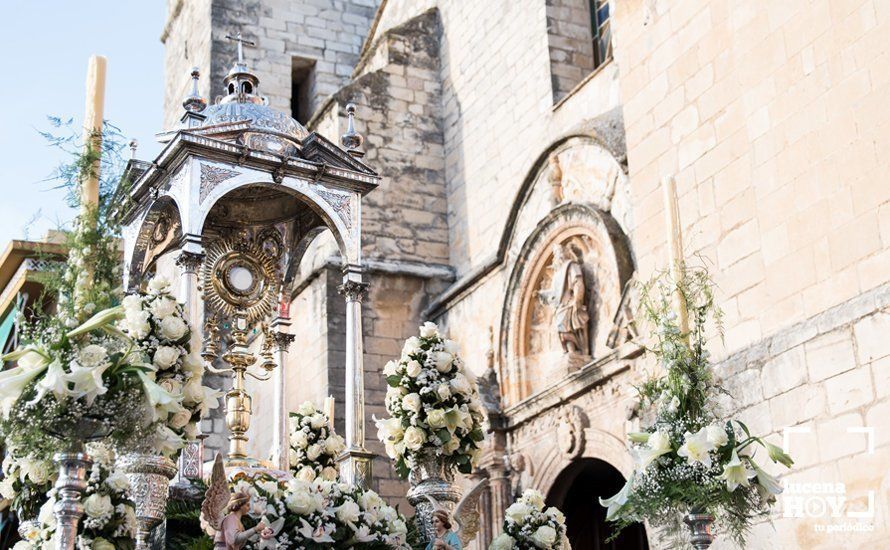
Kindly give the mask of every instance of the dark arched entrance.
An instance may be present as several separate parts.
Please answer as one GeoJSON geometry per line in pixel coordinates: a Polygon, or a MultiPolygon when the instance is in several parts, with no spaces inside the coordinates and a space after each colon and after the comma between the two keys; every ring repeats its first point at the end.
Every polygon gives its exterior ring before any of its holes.
{"type": "Polygon", "coordinates": [[[609,543],[605,541],[613,533],[612,526],[605,521],[606,510],[599,503],[599,498],[606,498],[614,495],[623,487],[625,480],[619,471],[605,461],[592,458],[583,458],[574,461],[560,473],[547,496],[546,502],[548,506],[557,506],[566,516],[567,532],[573,550],[649,550],[644,527],[640,524],[629,527],[616,539],[609,543]]]}

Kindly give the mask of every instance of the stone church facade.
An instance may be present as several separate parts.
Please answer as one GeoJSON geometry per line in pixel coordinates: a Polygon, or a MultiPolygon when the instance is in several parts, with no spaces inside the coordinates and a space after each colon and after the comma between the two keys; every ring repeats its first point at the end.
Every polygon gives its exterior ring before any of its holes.
{"type": "MultiPolygon", "coordinates": [[[[676,175],[687,254],[705,257],[719,287],[718,300],[725,313],[726,339],[712,343],[716,371],[729,391],[726,410],[778,443],[786,434],[796,461],[787,498],[808,497],[802,483],[843,484],[846,507],[839,517],[815,514],[795,517],[787,501],[750,535],[753,548],[856,548],[888,542],[890,438],[885,419],[890,410],[890,187],[883,176],[890,168],[890,112],[883,107],[890,92],[890,6],[878,0],[758,2],[633,0],[532,0],[481,2],[432,0],[168,0],[168,18],[161,36],[166,48],[165,129],[176,126],[193,65],[201,70],[200,93],[214,98],[235,51],[225,35],[240,32],[257,44],[244,52],[272,106],[335,141],[344,131],[346,102],[357,103],[356,127],[364,136],[365,162],[383,175],[383,183],[363,200],[363,251],[370,288],[363,305],[368,434],[376,433],[371,416],[384,416],[381,369],[424,319],[445,325],[484,393],[492,431],[477,477],[489,477],[478,549],[490,542],[514,493],[533,486],[566,511],[575,548],[601,548],[603,512],[591,497],[612,495],[633,468],[624,435],[638,425],[633,386],[653,370],[644,352],[631,280],[645,280],[668,263],[660,178],[676,175]],[[843,534],[825,534],[826,525],[860,525],[843,534]]],[[[290,354],[288,407],[333,394],[343,423],[345,325],[337,249],[329,235],[320,233],[293,278],[291,315],[296,339],[290,354]]],[[[380,445],[371,437],[377,491],[393,500],[405,496],[380,445]]],[[[257,456],[266,453],[272,436],[263,429],[270,387],[255,384],[256,419],[250,435],[257,456]]],[[[641,528],[627,534],[620,548],[657,547],[657,536],[641,528]]],[[[222,418],[204,425],[210,447],[221,447],[222,418]]]]}

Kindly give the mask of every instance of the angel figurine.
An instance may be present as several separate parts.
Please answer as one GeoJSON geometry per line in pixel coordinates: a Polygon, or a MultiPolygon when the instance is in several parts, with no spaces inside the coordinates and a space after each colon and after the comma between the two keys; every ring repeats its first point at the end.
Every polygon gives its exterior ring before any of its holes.
{"type": "Polygon", "coordinates": [[[209,484],[201,509],[200,521],[203,529],[214,540],[214,550],[241,550],[250,538],[256,534],[264,532],[269,527],[264,517],[255,527],[245,530],[240,519],[250,510],[250,496],[242,491],[231,495],[228,485],[221,455],[217,454],[215,459],[209,484]]]}
{"type": "Polygon", "coordinates": [[[489,483],[488,479],[482,479],[456,505],[454,511],[454,521],[457,525],[456,531],[451,531],[451,520],[448,512],[436,499],[429,495],[425,495],[432,505],[434,509],[431,520],[434,531],[434,537],[427,545],[425,550],[461,550],[475,538],[479,530],[480,524],[480,513],[478,509],[479,500],[489,483]]]}

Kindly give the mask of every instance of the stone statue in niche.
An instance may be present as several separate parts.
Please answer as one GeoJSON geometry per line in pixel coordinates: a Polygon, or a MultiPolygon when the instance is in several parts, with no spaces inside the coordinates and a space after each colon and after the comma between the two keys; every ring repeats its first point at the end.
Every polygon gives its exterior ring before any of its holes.
{"type": "Polygon", "coordinates": [[[549,166],[548,181],[551,187],[551,205],[554,207],[559,205],[565,200],[562,182],[563,174],[558,155],[554,152],[548,159],[549,166]]]}
{"type": "Polygon", "coordinates": [[[564,353],[569,354],[590,355],[588,334],[590,317],[587,307],[587,293],[582,266],[566,243],[553,245],[553,276],[550,289],[537,291],[539,298],[546,304],[555,308],[554,323],[564,353]]]}

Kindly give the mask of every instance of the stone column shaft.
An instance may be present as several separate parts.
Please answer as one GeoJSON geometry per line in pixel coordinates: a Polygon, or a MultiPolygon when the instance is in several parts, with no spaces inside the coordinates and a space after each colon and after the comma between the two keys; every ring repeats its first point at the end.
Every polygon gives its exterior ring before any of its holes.
{"type": "Polygon", "coordinates": [[[186,314],[191,329],[190,346],[192,354],[201,350],[202,343],[203,321],[203,305],[198,288],[199,284],[199,274],[204,258],[204,254],[182,250],[176,259],[176,264],[181,268],[179,301],[185,304],[186,314]]]}

